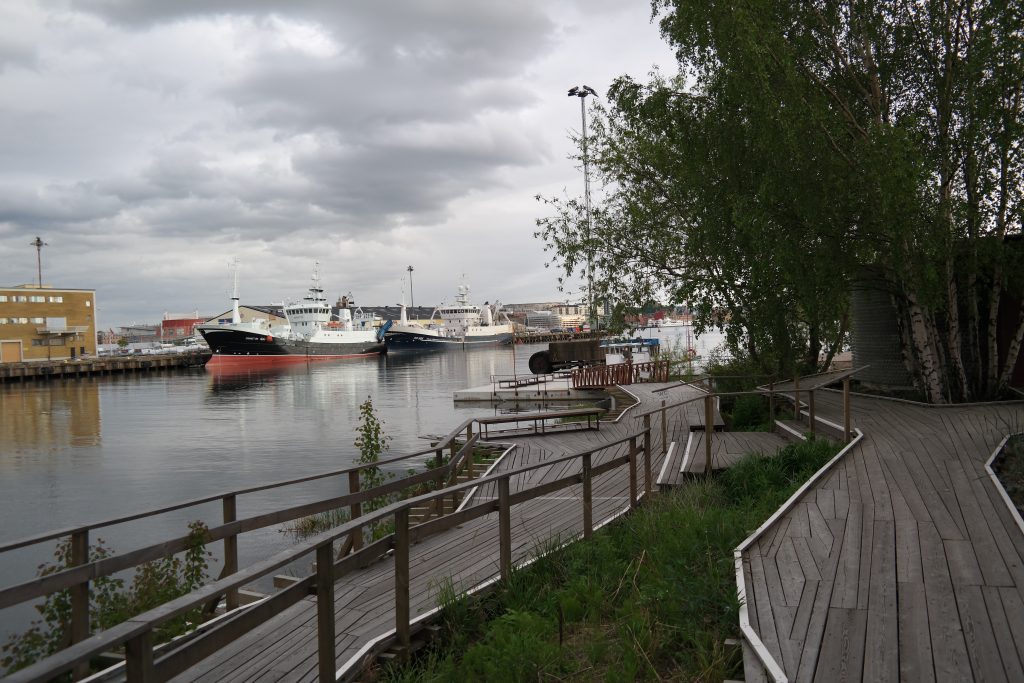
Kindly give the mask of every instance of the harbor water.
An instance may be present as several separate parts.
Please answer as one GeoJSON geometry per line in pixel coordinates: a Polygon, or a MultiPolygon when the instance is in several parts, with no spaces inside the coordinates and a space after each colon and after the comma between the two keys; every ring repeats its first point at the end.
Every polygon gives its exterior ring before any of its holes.
{"type": "MultiPolygon", "coordinates": [[[[52,530],[108,519],[233,490],[348,467],[359,455],[354,443],[361,404],[370,397],[395,455],[427,449],[430,437],[445,434],[465,419],[512,410],[515,406],[453,402],[456,390],[488,384],[494,376],[527,375],[529,354],[547,346],[525,345],[461,351],[410,353],[233,374],[215,374],[202,368],[0,386],[0,540],[5,542],[52,530]]],[[[185,533],[189,522],[200,519],[212,526],[221,522],[219,502],[93,532],[118,553],[185,533]]],[[[243,496],[238,499],[239,518],[347,491],[345,478],[333,478],[279,491],[243,496]]],[[[0,555],[0,587],[32,579],[39,564],[50,559],[52,544],[0,555]]],[[[280,551],[294,542],[291,536],[274,528],[243,535],[239,547],[242,566],[280,551]]],[[[704,356],[721,338],[714,334],[691,342],[685,327],[644,332],[671,347],[690,343],[704,356]]],[[[0,611],[0,640],[25,627],[34,614],[27,605],[0,611]]],[[[220,570],[215,556],[210,574],[220,570]]]]}

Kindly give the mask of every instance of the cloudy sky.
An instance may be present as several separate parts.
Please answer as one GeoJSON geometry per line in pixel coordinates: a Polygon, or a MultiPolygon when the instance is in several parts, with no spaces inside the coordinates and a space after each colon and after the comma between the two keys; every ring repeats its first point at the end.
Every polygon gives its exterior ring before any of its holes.
{"type": "Polygon", "coordinates": [[[463,272],[477,302],[563,300],[580,292],[560,293],[539,241],[533,238],[534,220],[544,212],[533,196],[582,193],[582,172],[571,159],[570,134],[580,127],[579,101],[565,96],[569,86],[586,83],[603,95],[614,77],[626,73],[642,79],[655,65],[672,72],[673,57],[651,22],[648,0],[411,0],[346,2],[243,0],[4,0],[0,5],[0,287],[36,281],[35,235],[43,237],[43,282],[59,287],[96,289],[100,327],[158,321],[165,311],[213,314],[226,310],[230,293],[229,258],[239,258],[242,303],[277,302],[303,294],[317,259],[329,299],[351,291],[359,304],[382,305],[397,303],[408,264],[414,266],[413,293],[418,306],[450,299],[463,272]]]}

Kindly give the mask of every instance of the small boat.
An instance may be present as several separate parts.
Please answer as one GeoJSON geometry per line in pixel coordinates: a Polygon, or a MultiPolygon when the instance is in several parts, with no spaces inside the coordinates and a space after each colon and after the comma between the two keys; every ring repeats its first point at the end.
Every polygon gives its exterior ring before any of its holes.
{"type": "Polygon", "coordinates": [[[404,299],[400,305],[400,318],[398,322],[385,325],[386,331],[384,339],[389,351],[472,348],[512,343],[514,329],[512,324],[501,310],[500,304],[490,305],[486,302],[482,308],[469,302],[469,287],[463,282],[459,285],[454,304],[435,308],[427,325],[408,321],[404,299]],[[499,315],[505,319],[503,323],[496,322],[499,315]],[[434,322],[435,318],[440,318],[440,322],[434,322]]]}
{"type": "Polygon", "coordinates": [[[312,284],[307,295],[300,301],[287,303],[283,309],[287,324],[272,326],[264,318],[241,323],[238,310],[238,290],[236,273],[231,324],[203,324],[196,328],[211,349],[212,355],[206,366],[231,365],[272,365],[373,356],[379,356],[387,351],[380,332],[366,322],[366,317],[347,297],[342,298],[337,314],[333,315],[320,284],[319,263],[316,263],[312,277],[312,284]]]}

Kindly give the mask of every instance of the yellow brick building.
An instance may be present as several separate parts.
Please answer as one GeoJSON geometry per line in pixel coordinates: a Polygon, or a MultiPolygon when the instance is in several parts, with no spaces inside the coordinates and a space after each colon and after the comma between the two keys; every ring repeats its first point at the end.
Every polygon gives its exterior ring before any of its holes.
{"type": "Polygon", "coordinates": [[[0,362],[6,363],[23,361],[72,359],[84,356],[96,356],[95,290],[73,289],[57,289],[47,285],[21,285],[8,288],[0,288],[0,362]]]}

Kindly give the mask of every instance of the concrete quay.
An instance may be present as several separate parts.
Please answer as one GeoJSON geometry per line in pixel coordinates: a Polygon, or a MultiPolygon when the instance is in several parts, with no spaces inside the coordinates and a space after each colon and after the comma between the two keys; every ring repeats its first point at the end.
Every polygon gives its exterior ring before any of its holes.
{"type": "Polygon", "coordinates": [[[169,355],[137,356],[120,356],[71,360],[59,360],[7,363],[0,364],[0,382],[9,382],[102,375],[174,368],[202,366],[210,356],[209,351],[169,355]]]}

